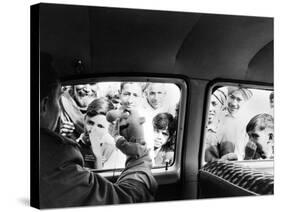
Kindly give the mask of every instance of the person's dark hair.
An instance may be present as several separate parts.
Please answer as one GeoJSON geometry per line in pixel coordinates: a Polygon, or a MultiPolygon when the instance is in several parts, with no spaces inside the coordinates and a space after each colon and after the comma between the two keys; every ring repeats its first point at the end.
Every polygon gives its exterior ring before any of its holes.
{"type": "Polygon", "coordinates": [[[114,109],[114,106],[112,102],[105,97],[101,97],[92,101],[88,106],[86,113],[87,116],[91,117],[95,116],[99,114],[106,115],[106,113],[110,110],[114,109]]]}
{"type": "Polygon", "coordinates": [[[154,129],[163,130],[168,130],[169,134],[169,136],[168,141],[160,148],[164,151],[169,151],[174,150],[174,144],[175,136],[174,136],[176,129],[176,121],[170,113],[158,113],[153,119],[153,127],[154,129]]]}
{"type": "Polygon", "coordinates": [[[272,102],[274,98],[274,92],[272,91],[269,96],[270,102],[272,102]]]}
{"type": "Polygon", "coordinates": [[[45,97],[53,98],[58,85],[59,85],[59,79],[57,74],[52,64],[53,59],[51,55],[45,52],[41,52],[40,55],[40,101],[45,97]]]}
{"type": "Polygon", "coordinates": [[[264,130],[266,128],[273,128],[274,124],[274,121],[273,116],[269,115],[271,114],[262,113],[255,116],[249,121],[246,127],[246,132],[248,133],[254,130],[264,130]]]}

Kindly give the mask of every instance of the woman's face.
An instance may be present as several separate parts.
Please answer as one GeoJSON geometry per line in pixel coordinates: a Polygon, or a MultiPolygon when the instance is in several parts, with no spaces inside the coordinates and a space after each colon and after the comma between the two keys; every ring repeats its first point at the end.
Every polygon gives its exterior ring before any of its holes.
{"type": "Polygon", "coordinates": [[[159,148],[165,144],[168,140],[169,136],[170,136],[168,130],[166,130],[154,129],[154,147],[158,149],[159,148]]]}
{"type": "Polygon", "coordinates": [[[97,140],[101,140],[103,137],[108,131],[109,126],[109,122],[106,120],[106,116],[101,114],[98,114],[98,115],[91,117],[90,117],[86,115],[85,118],[85,133],[88,135],[92,134],[91,138],[96,138],[97,140]]]}

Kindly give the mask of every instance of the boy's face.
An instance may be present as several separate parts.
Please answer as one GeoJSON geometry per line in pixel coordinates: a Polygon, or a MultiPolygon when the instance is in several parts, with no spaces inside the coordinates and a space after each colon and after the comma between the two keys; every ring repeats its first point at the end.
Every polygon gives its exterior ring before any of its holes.
{"type": "Polygon", "coordinates": [[[235,91],[230,94],[229,93],[228,100],[228,110],[230,114],[236,114],[239,110],[240,108],[244,103],[245,102],[243,97],[240,91],[235,91]]]}
{"type": "Polygon", "coordinates": [[[265,128],[264,130],[260,130],[256,129],[254,131],[250,132],[248,132],[250,140],[261,145],[262,149],[264,152],[266,156],[266,158],[271,158],[269,157],[273,156],[274,137],[274,133],[272,128],[265,128]]]}
{"type": "Polygon", "coordinates": [[[125,84],[120,94],[120,104],[122,105],[123,109],[128,109],[128,110],[132,109],[136,107],[140,104],[142,95],[142,90],[140,84],[136,83],[128,83],[126,84],[125,84]]]}
{"type": "Polygon", "coordinates": [[[89,136],[90,134],[94,135],[92,137],[96,138],[100,141],[103,137],[108,131],[109,126],[109,122],[106,120],[106,116],[101,114],[100,114],[92,117],[89,117],[87,114],[85,117],[85,132],[86,136],[89,136]]]}
{"type": "Polygon", "coordinates": [[[154,129],[154,135],[153,133],[154,139],[154,147],[158,149],[159,148],[167,142],[170,135],[169,134],[168,130],[166,130],[154,129]]]}
{"type": "Polygon", "coordinates": [[[153,109],[157,109],[161,107],[163,103],[164,98],[166,93],[164,84],[160,83],[154,83],[156,84],[151,84],[147,89],[146,95],[147,99],[148,102],[153,109]]]}

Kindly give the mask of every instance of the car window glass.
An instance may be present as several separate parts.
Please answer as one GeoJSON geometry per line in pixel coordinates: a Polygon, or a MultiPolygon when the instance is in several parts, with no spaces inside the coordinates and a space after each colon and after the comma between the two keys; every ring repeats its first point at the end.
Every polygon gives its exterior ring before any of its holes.
{"type": "Polygon", "coordinates": [[[274,159],[274,122],[273,118],[274,94],[272,90],[256,89],[238,86],[215,86],[210,95],[207,114],[206,126],[204,136],[204,146],[203,159],[204,163],[216,160],[242,161],[247,160],[270,160],[274,159]]]}
{"type": "MultiPolygon", "coordinates": [[[[174,161],[176,142],[176,137],[179,107],[181,93],[180,89],[175,83],[159,82],[127,82],[116,81],[112,82],[101,82],[85,84],[65,85],[62,88],[60,124],[58,130],[61,134],[78,142],[85,161],[85,166],[91,169],[116,169],[125,167],[126,156],[115,145],[116,140],[113,138],[112,131],[117,121],[108,122],[106,116],[109,110],[129,111],[135,119],[141,120],[135,131],[131,129],[126,131],[122,128],[122,135],[128,139],[135,136],[143,139],[149,149],[149,154],[152,159],[153,167],[163,167],[171,165],[174,161]],[[96,167],[96,154],[102,155],[102,167],[96,167]],[[92,142],[98,142],[99,146],[97,153],[91,148],[94,146],[92,142]]],[[[125,120],[120,120],[120,125],[125,120]]]]}

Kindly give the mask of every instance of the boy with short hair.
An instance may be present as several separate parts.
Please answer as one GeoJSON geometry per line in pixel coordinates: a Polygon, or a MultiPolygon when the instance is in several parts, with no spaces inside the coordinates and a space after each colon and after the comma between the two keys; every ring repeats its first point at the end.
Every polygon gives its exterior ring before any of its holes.
{"type": "Polygon", "coordinates": [[[259,114],[255,116],[251,119],[247,125],[246,130],[247,133],[249,137],[249,140],[245,148],[245,154],[244,158],[245,160],[256,159],[273,159],[273,151],[274,143],[273,134],[274,136],[273,129],[274,127],[273,118],[271,115],[264,113],[263,114],[259,114]]]}

